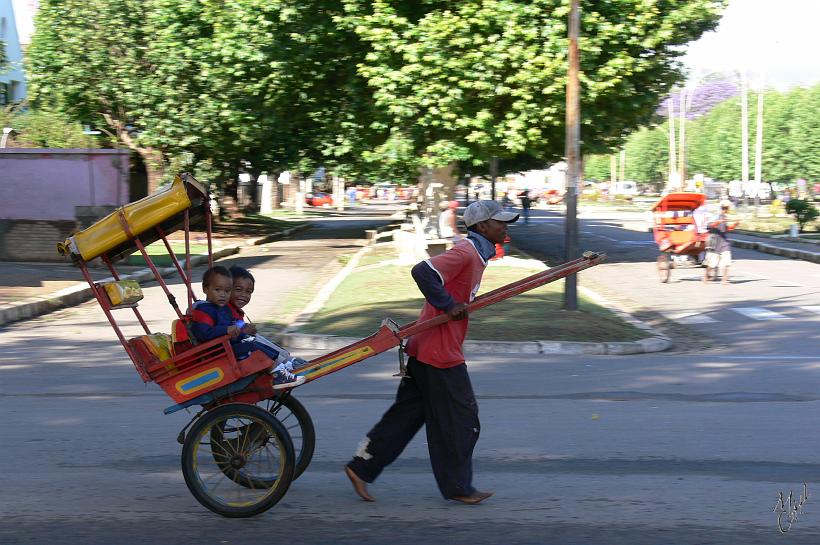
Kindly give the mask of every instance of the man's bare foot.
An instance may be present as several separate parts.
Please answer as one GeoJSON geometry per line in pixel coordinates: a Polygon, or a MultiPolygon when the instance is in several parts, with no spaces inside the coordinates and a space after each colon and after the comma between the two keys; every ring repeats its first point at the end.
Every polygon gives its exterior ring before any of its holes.
{"type": "Polygon", "coordinates": [[[492,496],[494,492],[485,492],[477,491],[472,494],[465,496],[456,496],[449,498],[452,500],[471,505],[475,505],[492,496]]]}
{"type": "Polygon", "coordinates": [[[374,502],[375,498],[371,495],[369,493],[367,489],[367,483],[355,474],[351,468],[345,465],[345,472],[352,484],[355,492],[365,501],[374,502]]]}

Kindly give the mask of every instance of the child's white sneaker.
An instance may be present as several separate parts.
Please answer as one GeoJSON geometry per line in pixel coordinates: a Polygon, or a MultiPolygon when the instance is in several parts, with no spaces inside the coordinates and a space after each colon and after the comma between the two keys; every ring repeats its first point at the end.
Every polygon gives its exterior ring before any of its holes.
{"type": "Polygon", "coordinates": [[[273,389],[282,389],[295,387],[304,383],[306,379],[304,376],[298,376],[293,374],[290,370],[286,368],[285,364],[281,364],[275,368],[272,373],[273,379],[273,389]]]}

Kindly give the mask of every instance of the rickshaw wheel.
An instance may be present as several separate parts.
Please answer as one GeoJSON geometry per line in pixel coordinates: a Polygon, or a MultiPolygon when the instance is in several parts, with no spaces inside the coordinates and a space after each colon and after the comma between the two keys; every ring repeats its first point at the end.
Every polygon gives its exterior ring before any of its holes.
{"type": "Polygon", "coordinates": [[[664,253],[659,255],[657,259],[657,267],[660,280],[663,283],[668,283],[671,273],[672,263],[670,258],[668,254],[664,253]]]}
{"type": "Polygon", "coordinates": [[[292,394],[288,393],[283,397],[271,400],[269,410],[286,428],[293,442],[296,459],[293,480],[297,479],[308,467],[314,453],[316,436],[313,423],[308,410],[292,394]]]}
{"type": "Polygon", "coordinates": [[[284,426],[269,412],[253,405],[236,403],[222,406],[208,412],[195,423],[186,437],[182,452],[182,468],[186,484],[194,497],[205,507],[225,517],[237,518],[254,516],[272,507],[284,496],[293,478],[295,456],[292,442],[284,426]]]}

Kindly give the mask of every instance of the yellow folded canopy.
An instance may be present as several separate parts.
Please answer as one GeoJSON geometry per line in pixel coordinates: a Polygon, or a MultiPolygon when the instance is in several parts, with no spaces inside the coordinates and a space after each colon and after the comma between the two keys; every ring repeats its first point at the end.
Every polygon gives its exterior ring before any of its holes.
{"type": "MultiPolygon", "coordinates": [[[[201,219],[204,214],[204,207],[208,206],[207,190],[189,174],[175,176],[173,183],[154,194],[119,208],[89,227],[75,234],[57,245],[58,252],[75,260],[89,261],[104,254],[113,259],[132,253],[137,249],[132,237],[140,235],[153,228],[160,225],[167,235],[179,229],[184,225],[184,211],[191,208],[190,219],[192,224],[201,219]],[[123,226],[123,219],[128,229],[123,226]]],[[[142,243],[146,245],[159,239],[158,234],[151,232],[140,238],[142,243]]]]}

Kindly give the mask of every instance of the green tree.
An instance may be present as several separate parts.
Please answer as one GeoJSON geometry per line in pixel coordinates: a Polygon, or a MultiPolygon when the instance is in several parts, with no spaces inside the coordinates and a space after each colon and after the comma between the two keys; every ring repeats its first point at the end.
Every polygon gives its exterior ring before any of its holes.
{"type": "Polygon", "coordinates": [[[657,182],[667,179],[669,167],[668,140],[666,124],[656,128],[642,128],[630,135],[625,144],[626,157],[625,174],[626,178],[641,183],[657,182]]]}
{"type": "MultiPolygon", "coordinates": [[[[762,175],[763,182],[789,182],[799,178],[820,179],[820,159],[815,151],[820,145],[820,84],[809,88],[796,88],[784,93],[769,90],[764,93],[762,175]]],[[[741,115],[739,98],[733,97],[720,103],[703,116],[687,123],[687,172],[702,173],[715,179],[727,181],[741,179],[741,115]]],[[[666,135],[667,125],[652,129],[641,130],[629,136],[624,144],[627,150],[627,176],[639,181],[665,178],[668,143],[666,135]]],[[[596,179],[608,179],[608,156],[592,156],[586,158],[586,169],[589,177],[596,179]]],[[[749,97],[750,111],[750,143],[749,166],[751,176],[754,168],[757,94],[751,93],[749,97]]]]}
{"type": "Polygon", "coordinates": [[[584,178],[600,182],[609,180],[611,176],[611,154],[592,154],[584,157],[584,178]]]}
{"type": "Polygon", "coordinates": [[[785,207],[786,211],[794,216],[799,225],[800,233],[804,230],[806,224],[815,220],[820,214],[820,213],[811,201],[799,199],[792,199],[787,202],[785,207]]]}
{"type": "MultiPolygon", "coordinates": [[[[360,69],[373,89],[376,101],[391,117],[391,125],[403,128],[429,163],[442,164],[455,160],[483,165],[492,155],[511,160],[536,158],[544,163],[563,156],[568,3],[560,0],[468,0],[457,3],[433,1],[346,0],[347,21],[371,49],[360,69]]],[[[619,2],[588,3],[584,7],[581,39],[583,140],[586,152],[602,151],[619,143],[625,135],[652,117],[660,99],[681,76],[678,60],[680,47],[716,25],[723,2],[700,0],[682,3],[626,0],[619,2]]]]}
{"type": "Polygon", "coordinates": [[[115,138],[141,155],[148,169],[150,189],[157,187],[164,162],[162,151],[143,121],[157,111],[151,100],[169,87],[154,77],[156,70],[146,56],[151,40],[145,24],[151,2],[136,0],[48,0],[41,3],[35,22],[35,31],[28,53],[30,80],[30,94],[36,107],[64,113],[72,119],[104,129],[115,138]]]}
{"type": "Polygon", "coordinates": [[[72,121],[62,114],[56,112],[40,111],[29,109],[22,110],[19,105],[13,105],[0,109],[0,126],[15,128],[7,147],[36,148],[99,148],[97,141],[94,137],[84,134],[82,125],[72,121]]]}
{"type": "Polygon", "coordinates": [[[790,180],[800,177],[815,180],[820,180],[820,155],[818,151],[820,147],[820,85],[816,85],[807,89],[801,89],[794,93],[794,101],[792,115],[788,127],[790,137],[791,152],[794,156],[794,170],[790,172],[790,180]]]}
{"type": "Polygon", "coordinates": [[[339,29],[335,21],[341,12],[341,3],[328,0],[237,0],[188,2],[184,0],[47,0],[42,2],[30,54],[32,96],[36,102],[98,126],[140,154],[148,166],[151,189],[161,181],[165,164],[181,165],[223,180],[234,178],[242,161],[250,161],[258,171],[296,167],[308,171],[323,163],[339,171],[368,164],[361,160],[362,150],[372,149],[386,138],[387,125],[378,125],[369,90],[355,68],[366,52],[351,31],[339,29]]]}
{"type": "MultiPolygon", "coordinates": [[[[741,147],[740,104],[739,99],[731,98],[721,103],[700,119],[687,123],[687,171],[691,173],[702,173],[708,177],[720,180],[733,180],[741,178],[741,147]]],[[[750,145],[754,145],[754,128],[750,128],[750,145]]]]}

